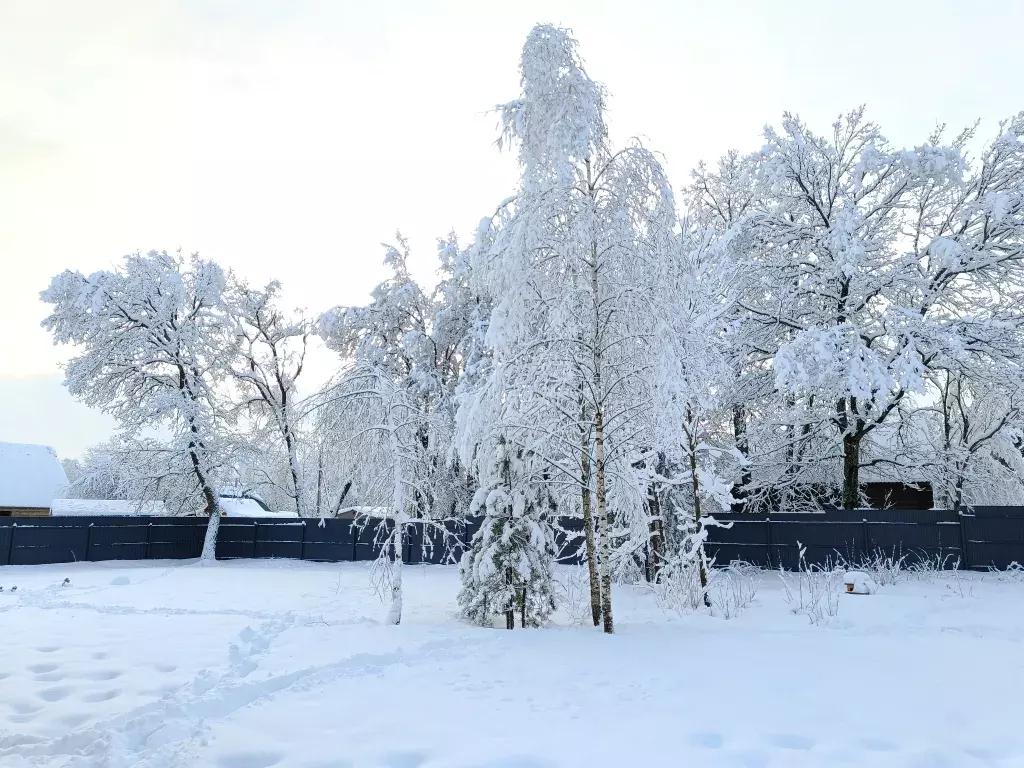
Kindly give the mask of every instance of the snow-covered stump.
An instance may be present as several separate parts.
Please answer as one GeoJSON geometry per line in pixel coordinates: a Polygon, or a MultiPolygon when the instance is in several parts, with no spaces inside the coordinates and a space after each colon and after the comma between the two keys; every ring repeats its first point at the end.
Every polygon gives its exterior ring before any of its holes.
{"type": "Polygon", "coordinates": [[[850,594],[856,594],[860,595],[869,594],[875,594],[878,589],[877,583],[866,573],[862,571],[849,571],[844,574],[845,593],[850,594]]]}

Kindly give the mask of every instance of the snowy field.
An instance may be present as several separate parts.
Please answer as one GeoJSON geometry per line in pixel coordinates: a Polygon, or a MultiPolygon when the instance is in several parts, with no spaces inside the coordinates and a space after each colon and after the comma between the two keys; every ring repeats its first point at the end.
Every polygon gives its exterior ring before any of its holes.
{"type": "Polygon", "coordinates": [[[385,609],[368,588],[368,569],[362,565],[247,561],[207,568],[179,563],[87,564],[0,568],[0,766],[165,766],[355,768],[540,768],[548,766],[1024,766],[1024,586],[977,575],[966,586],[942,579],[893,585],[872,596],[842,596],[838,615],[825,627],[789,612],[777,575],[767,574],[752,608],[730,621],[703,615],[669,619],[641,587],[618,588],[616,637],[578,626],[509,632],[470,627],[455,620],[456,569],[417,565],[406,569],[406,614],[400,628],[381,625],[385,609]]]}

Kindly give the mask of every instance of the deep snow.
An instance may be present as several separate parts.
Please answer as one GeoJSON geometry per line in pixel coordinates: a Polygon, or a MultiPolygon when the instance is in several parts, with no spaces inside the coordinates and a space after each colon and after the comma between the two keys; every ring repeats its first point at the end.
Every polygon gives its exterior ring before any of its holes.
{"type": "Polygon", "coordinates": [[[701,615],[667,618],[641,587],[620,587],[616,592],[617,636],[578,626],[508,632],[470,627],[454,619],[457,571],[440,565],[406,567],[405,617],[398,628],[381,624],[387,608],[371,593],[366,565],[249,561],[206,567],[175,563],[108,563],[0,568],[0,766],[211,766],[225,768],[380,766],[390,768],[541,768],[547,766],[1024,766],[1024,740],[1020,726],[1024,685],[1024,585],[976,575],[965,589],[946,579],[883,586],[876,595],[843,595],[839,615],[826,627],[789,613],[775,574],[767,574],[754,606],[732,621],[701,615]]]}

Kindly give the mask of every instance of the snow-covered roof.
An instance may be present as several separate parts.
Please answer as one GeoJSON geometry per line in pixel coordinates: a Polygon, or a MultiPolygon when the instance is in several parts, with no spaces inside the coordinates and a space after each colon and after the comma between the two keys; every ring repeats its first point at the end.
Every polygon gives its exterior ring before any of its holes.
{"type": "Polygon", "coordinates": [[[218,490],[219,496],[223,498],[247,498],[254,499],[258,501],[263,501],[262,497],[255,491],[241,486],[221,486],[218,490]]]}
{"type": "Polygon", "coordinates": [[[219,502],[222,511],[225,516],[238,517],[269,518],[298,518],[298,513],[283,511],[277,512],[265,510],[256,500],[249,498],[236,498],[221,496],[219,502]]]}
{"type": "Polygon", "coordinates": [[[11,443],[0,443],[0,507],[17,508],[48,508],[54,498],[64,492],[68,485],[68,479],[54,449],[47,446],[11,443]]]}
{"type": "Polygon", "coordinates": [[[94,499],[53,499],[51,505],[51,515],[56,516],[130,516],[138,515],[155,516],[164,516],[168,515],[164,502],[158,501],[92,500],[94,499]]]}
{"type": "Polygon", "coordinates": [[[360,506],[351,506],[339,510],[338,517],[346,516],[347,517],[361,517],[365,516],[379,518],[387,518],[390,510],[386,507],[360,506]]]}

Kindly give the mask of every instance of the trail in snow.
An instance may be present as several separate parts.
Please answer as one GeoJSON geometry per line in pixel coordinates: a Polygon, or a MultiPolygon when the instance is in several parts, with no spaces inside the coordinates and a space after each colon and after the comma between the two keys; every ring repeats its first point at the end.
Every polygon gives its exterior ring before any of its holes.
{"type": "Polygon", "coordinates": [[[642,588],[619,588],[619,634],[610,638],[580,627],[511,632],[471,628],[454,619],[455,568],[407,568],[406,615],[398,628],[380,625],[386,608],[372,596],[364,566],[241,562],[212,570],[167,565],[156,579],[153,568],[90,564],[0,570],[2,581],[18,580],[19,594],[0,601],[4,650],[0,665],[0,765],[7,766],[281,768],[543,768],[651,763],[696,766],[937,766],[1007,768],[1024,764],[1015,692],[1024,688],[1024,586],[976,579],[971,596],[960,598],[941,583],[885,586],[877,595],[845,599],[833,625],[816,628],[789,612],[771,578],[754,606],[736,620],[663,616],[642,588]],[[66,575],[73,586],[57,587],[66,575]]]}

